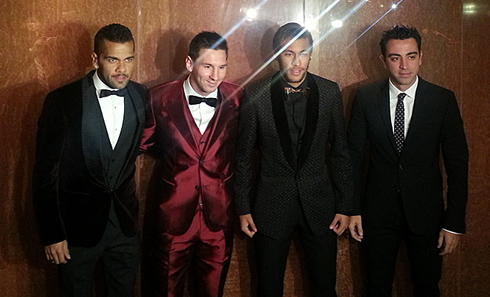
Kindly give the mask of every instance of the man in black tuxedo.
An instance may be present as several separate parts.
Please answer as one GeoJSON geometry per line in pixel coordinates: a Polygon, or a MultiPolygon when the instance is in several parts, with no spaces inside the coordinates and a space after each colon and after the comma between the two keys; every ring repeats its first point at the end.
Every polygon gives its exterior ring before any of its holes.
{"type": "Polygon", "coordinates": [[[239,215],[242,231],[254,239],[258,272],[258,296],[274,297],[283,295],[283,282],[288,252],[293,233],[298,230],[304,249],[309,278],[311,296],[336,296],[335,287],[337,238],[349,225],[349,216],[353,211],[353,184],[343,116],[343,103],[339,88],[336,83],[307,72],[312,52],[313,41],[310,32],[295,23],[288,23],[278,29],[273,39],[273,45],[281,71],[269,78],[257,82],[247,87],[239,118],[235,176],[236,208],[239,215]],[[254,147],[260,151],[260,169],[257,175],[257,192],[252,192],[252,157],[254,147]],[[329,144],[331,149],[331,179],[326,154],[329,144]]]}
{"type": "Polygon", "coordinates": [[[462,121],[455,96],[453,92],[425,81],[417,75],[422,61],[421,37],[415,28],[396,26],[384,33],[380,43],[383,63],[389,72],[389,78],[358,89],[353,105],[348,133],[349,144],[355,173],[356,195],[362,198],[362,224],[360,216],[351,218],[350,229],[352,236],[359,241],[363,240],[366,254],[368,282],[368,296],[391,296],[397,254],[401,240],[405,242],[412,271],[412,279],[415,296],[440,296],[438,285],[441,276],[442,256],[455,250],[461,233],[465,232],[465,211],[467,198],[468,160],[468,150],[462,121]],[[365,188],[361,191],[362,169],[363,159],[366,152],[365,145],[369,146],[367,156],[369,160],[365,188]],[[443,199],[443,182],[440,159],[441,152],[447,177],[447,206],[443,199]]]}
{"type": "Polygon", "coordinates": [[[47,260],[59,265],[61,296],[92,296],[92,280],[96,261],[101,260],[104,268],[108,296],[133,296],[133,289],[139,259],[138,202],[134,177],[135,162],[144,133],[144,128],[153,126],[153,121],[145,87],[130,80],[134,67],[134,42],[130,29],[119,24],[112,24],[101,28],[95,36],[92,62],[96,70],[89,73],[82,79],[64,86],[48,94],[38,123],[37,152],[33,175],[33,192],[34,208],[47,260]]]}

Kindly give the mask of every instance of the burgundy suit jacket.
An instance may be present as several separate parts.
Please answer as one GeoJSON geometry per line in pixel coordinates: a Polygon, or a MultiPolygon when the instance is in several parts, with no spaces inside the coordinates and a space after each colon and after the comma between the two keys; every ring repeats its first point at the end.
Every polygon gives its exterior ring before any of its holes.
{"type": "Polygon", "coordinates": [[[184,78],[179,80],[159,85],[151,89],[150,93],[156,125],[153,137],[154,143],[150,153],[158,160],[154,172],[154,196],[148,198],[153,201],[147,210],[146,215],[151,217],[151,224],[157,231],[177,235],[183,235],[190,226],[199,203],[202,203],[205,219],[208,226],[212,231],[218,231],[231,226],[234,213],[232,203],[233,186],[231,183],[234,172],[233,168],[234,160],[239,100],[243,92],[242,88],[229,82],[221,82],[218,91],[218,102],[213,119],[209,123],[205,133],[201,135],[188,107],[183,88],[184,78]]]}

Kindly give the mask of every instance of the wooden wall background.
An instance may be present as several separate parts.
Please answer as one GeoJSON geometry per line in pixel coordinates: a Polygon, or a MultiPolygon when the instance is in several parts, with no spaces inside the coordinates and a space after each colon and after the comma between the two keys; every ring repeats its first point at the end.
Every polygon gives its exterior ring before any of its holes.
{"type": "MultiPolygon", "coordinates": [[[[201,30],[214,30],[226,36],[230,48],[228,80],[242,83],[268,59],[272,34],[281,25],[289,21],[308,22],[318,19],[313,33],[316,41],[321,41],[315,49],[310,71],[338,82],[342,89],[348,113],[354,90],[359,86],[387,76],[379,60],[378,40],[382,31],[398,23],[417,27],[423,36],[423,62],[421,74],[425,79],[454,90],[457,94],[464,119],[470,148],[470,189],[467,213],[468,231],[456,253],[445,258],[443,278],[441,284],[443,296],[459,297],[490,296],[490,227],[489,183],[490,111],[490,51],[490,3],[486,0],[401,0],[396,9],[391,9],[392,0],[247,0],[239,1],[141,0],[125,1],[103,0],[84,1],[66,0],[3,0],[0,5],[0,267],[0,294],[4,296],[56,296],[57,288],[56,268],[46,263],[37,235],[32,210],[30,188],[30,173],[33,165],[36,124],[45,95],[51,90],[81,77],[91,68],[90,57],[93,36],[100,27],[115,21],[131,27],[136,39],[137,57],[136,81],[152,86],[179,77],[184,69],[184,60],[190,39],[201,30]],[[246,20],[245,12],[254,7],[259,11],[255,20],[246,20]],[[344,19],[343,27],[335,29],[330,25],[334,19],[344,19]]],[[[362,247],[343,235],[339,240],[338,269],[338,296],[359,296],[363,293],[362,247]]],[[[251,242],[237,231],[232,265],[226,285],[226,296],[253,296],[253,260],[247,253],[251,242]]],[[[293,245],[286,277],[286,296],[305,296],[303,290],[301,256],[293,245]]],[[[394,290],[394,296],[411,296],[406,256],[402,250],[394,290]]],[[[152,162],[146,156],[139,161],[138,179],[143,203],[152,162]]],[[[275,65],[269,65],[252,79],[268,75],[275,71],[275,65]]]]}

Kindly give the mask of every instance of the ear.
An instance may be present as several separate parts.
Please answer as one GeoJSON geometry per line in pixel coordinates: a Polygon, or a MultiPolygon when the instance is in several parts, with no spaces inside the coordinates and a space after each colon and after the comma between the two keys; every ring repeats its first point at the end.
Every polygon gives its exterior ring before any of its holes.
{"type": "Polygon", "coordinates": [[[379,57],[382,62],[384,67],[387,68],[385,58],[382,54],[380,55],[379,56],[379,57]]]}
{"type": "Polygon", "coordinates": [[[187,56],[185,60],[186,67],[189,72],[192,72],[193,70],[194,63],[191,57],[189,56],[187,56]]]}
{"type": "Polygon", "coordinates": [[[98,58],[96,53],[94,51],[91,55],[92,62],[93,66],[97,69],[99,67],[98,62],[98,58]]]}
{"type": "Polygon", "coordinates": [[[424,52],[420,51],[419,56],[420,56],[419,61],[419,67],[422,63],[422,58],[423,54],[422,56],[423,53],[424,52]]]}

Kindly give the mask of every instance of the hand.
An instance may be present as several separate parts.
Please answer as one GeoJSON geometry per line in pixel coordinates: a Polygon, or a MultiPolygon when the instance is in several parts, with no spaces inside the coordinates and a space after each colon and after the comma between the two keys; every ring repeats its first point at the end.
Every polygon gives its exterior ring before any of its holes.
{"type": "Polygon", "coordinates": [[[459,242],[460,236],[459,234],[455,234],[444,230],[441,230],[439,234],[438,244],[437,248],[441,249],[441,251],[439,255],[443,256],[444,255],[452,253],[456,248],[457,247],[459,242]]]}
{"type": "Polygon", "coordinates": [[[355,215],[357,216],[351,216],[350,219],[349,228],[352,238],[359,242],[361,242],[363,237],[363,231],[362,224],[362,220],[360,215],[355,215]]]}
{"type": "Polygon", "coordinates": [[[349,217],[345,215],[340,214],[336,214],[330,226],[328,227],[332,230],[338,235],[340,236],[345,230],[349,225],[349,217]]]}
{"type": "Polygon", "coordinates": [[[251,214],[247,214],[245,215],[240,215],[239,217],[240,221],[241,229],[245,234],[251,238],[252,238],[257,231],[257,228],[256,228],[252,218],[251,214]]]}
{"type": "Polygon", "coordinates": [[[45,246],[45,253],[48,261],[55,264],[63,264],[67,263],[67,260],[71,259],[69,254],[68,245],[66,240],[51,245],[45,246]]]}

